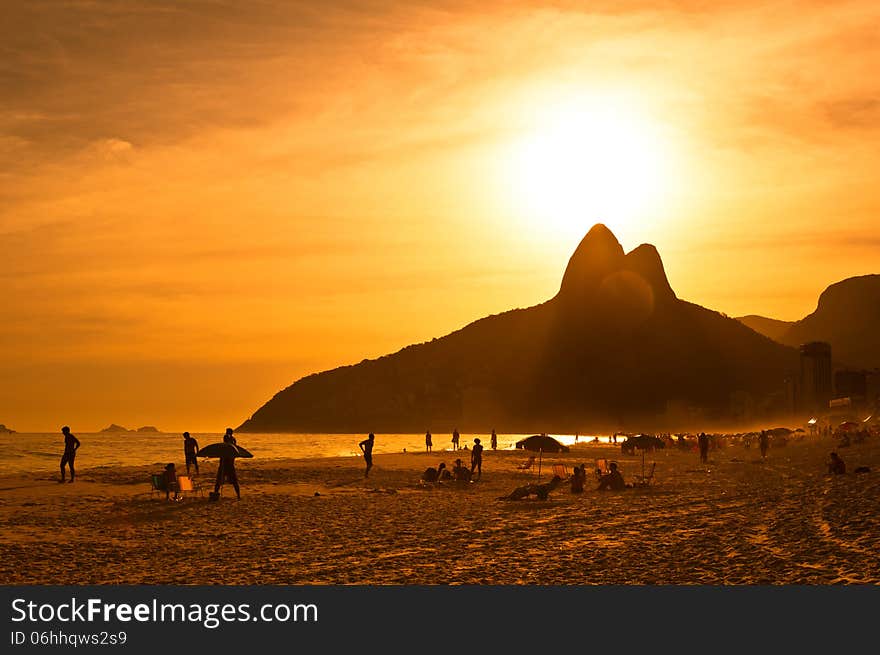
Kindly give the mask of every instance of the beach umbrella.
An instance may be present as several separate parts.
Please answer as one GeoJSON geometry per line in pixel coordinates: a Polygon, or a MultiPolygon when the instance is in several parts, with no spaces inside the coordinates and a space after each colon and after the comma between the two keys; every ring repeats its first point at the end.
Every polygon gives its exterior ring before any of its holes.
{"type": "Polygon", "coordinates": [[[857,429],[860,427],[858,424],[852,421],[843,421],[838,427],[839,430],[846,431],[857,429]]]}
{"type": "Polygon", "coordinates": [[[229,443],[213,443],[199,449],[197,454],[199,457],[222,458],[226,457],[239,458],[251,458],[254,456],[243,447],[229,443]]]}
{"type": "Polygon", "coordinates": [[[783,427],[779,427],[768,430],[767,433],[772,436],[786,436],[791,434],[793,430],[783,427]]]}

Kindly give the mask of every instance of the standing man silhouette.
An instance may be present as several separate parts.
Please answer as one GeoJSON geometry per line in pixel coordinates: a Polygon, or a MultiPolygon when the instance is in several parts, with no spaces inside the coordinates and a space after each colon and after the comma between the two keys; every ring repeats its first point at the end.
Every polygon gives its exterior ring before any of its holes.
{"type": "Polygon", "coordinates": [[[708,459],[709,439],[707,435],[702,431],[698,437],[698,442],[700,455],[700,459],[701,463],[707,463],[708,459]]]}
{"type": "Polygon", "coordinates": [[[495,429],[493,429],[491,435],[490,445],[492,450],[496,450],[497,448],[497,435],[495,429]]]}
{"type": "Polygon", "coordinates": [[[426,452],[431,452],[432,450],[432,436],[430,430],[428,430],[425,436],[426,452]]]}
{"type": "Polygon", "coordinates": [[[372,431],[367,438],[359,443],[359,447],[363,453],[364,459],[366,465],[365,474],[365,478],[368,476],[373,464],[372,461],[372,453],[375,437],[372,431]]]}
{"type": "Polygon", "coordinates": [[[471,474],[477,472],[477,477],[481,478],[482,455],[483,447],[480,442],[480,438],[474,438],[474,446],[471,455],[471,474]]]}
{"type": "Polygon", "coordinates": [[[237,443],[236,439],[233,434],[233,428],[227,428],[223,439],[224,443],[230,443],[235,446],[237,443]]]}
{"type": "Polygon", "coordinates": [[[80,441],[70,431],[69,426],[63,426],[62,431],[65,441],[65,448],[60,463],[61,476],[60,483],[65,483],[65,465],[68,465],[70,470],[70,483],[74,483],[75,472],[74,467],[74,463],[76,452],[80,446],[80,441]]]}
{"type": "Polygon", "coordinates": [[[197,458],[197,453],[199,449],[199,445],[196,439],[190,436],[189,432],[183,432],[184,443],[185,463],[187,474],[188,476],[190,473],[190,465],[194,466],[196,474],[198,475],[199,469],[197,458]]]}
{"type": "Polygon", "coordinates": [[[769,437],[766,431],[762,430],[759,439],[759,443],[761,454],[762,459],[766,458],[767,451],[769,447],[769,437]]]}
{"type": "Polygon", "coordinates": [[[453,450],[455,451],[459,450],[459,444],[460,436],[456,427],[453,431],[452,438],[453,450]]]}

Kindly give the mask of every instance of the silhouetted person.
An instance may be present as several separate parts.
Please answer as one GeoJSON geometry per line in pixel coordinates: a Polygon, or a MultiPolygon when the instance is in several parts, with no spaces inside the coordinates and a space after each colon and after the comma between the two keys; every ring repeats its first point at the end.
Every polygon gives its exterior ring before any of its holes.
{"type": "Polygon", "coordinates": [[[359,447],[363,454],[366,467],[365,470],[365,478],[368,476],[373,464],[372,459],[372,453],[375,437],[372,432],[368,434],[368,438],[359,443],[359,447]]]}
{"type": "Polygon", "coordinates": [[[492,450],[496,450],[497,448],[497,435],[495,429],[493,429],[491,435],[490,445],[492,450]]]}
{"type": "MultiPolygon", "coordinates": [[[[235,458],[232,454],[220,457],[214,491],[215,494],[219,494],[220,489],[225,481],[231,483],[236,493],[237,498],[240,500],[240,489],[235,466],[235,458]]],[[[231,435],[231,429],[226,433],[231,435]]]]}
{"type": "Polygon", "coordinates": [[[446,468],[445,463],[440,463],[437,468],[431,467],[426,469],[422,476],[423,481],[431,483],[436,482],[440,480],[442,475],[446,468]]]}
{"type": "Polygon", "coordinates": [[[617,491],[625,489],[626,487],[624,480],[618,469],[618,466],[616,462],[611,462],[609,466],[610,471],[606,474],[601,476],[597,490],[601,491],[609,489],[617,491]]]}
{"type": "Polygon", "coordinates": [[[80,441],[70,431],[69,426],[64,426],[61,431],[64,434],[65,444],[64,452],[60,462],[61,478],[59,482],[64,484],[65,480],[65,465],[69,466],[70,474],[70,483],[74,483],[75,474],[74,463],[76,452],[80,446],[80,441]]]}
{"type": "Polygon", "coordinates": [[[762,430],[760,434],[759,441],[759,445],[762,458],[766,458],[767,451],[769,447],[769,436],[767,432],[762,430]]]}
{"type": "Polygon", "coordinates": [[[828,466],[828,474],[846,474],[846,467],[844,461],[838,456],[836,452],[830,452],[830,460],[828,466]]]}
{"type": "Polygon", "coordinates": [[[470,482],[472,475],[471,470],[464,466],[461,459],[455,459],[455,465],[452,470],[453,480],[461,482],[470,482]]]}
{"type": "Polygon", "coordinates": [[[479,438],[474,438],[474,446],[471,455],[471,473],[477,472],[477,478],[481,478],[482,457],[483,447],[479,438]]]}
{"type": "Polygon", "coordinates": [[[452,438],[453,450],[455,451],[459,450],[459,444],[460,436],[457,428],[453,430],[452,438]]]}
{"type": "Polygon", "coordinates": [[[529,483],[513,490],[510,494],[498,498],[498,500],[521,500],[526,498],[533,493],[541,500],[546,500],[551,492],[557,488],[562,481],[561,476],[555,475],[549,482],[540,484],[534,483],[529,483]]]}
{"type": "Polygon", "coordinates": [[[166,500],[170,500],[170,492],[174,490],[174,500],[176,501],[180,499],[176,470],[174,463],[168,463],[165,468],[163,475],[163,483],[166,494],[166,500]]]}
{"type": "Polygon", "coordinates": [[[580,466],[575,467],[570,480],[571,488],[571,492],[575,494],[583,493],[586,479],[585,464],[581,464],[580,466]]]}
{"type": "Polygon", "coordinates": [[[701,463],[707,463],[708,459],[709,443],[709,439],[705,432],[701,432],[698,437],[698,442],[700,455],[700,459],[701,463]]]}
{"type": "Polygon", "coordinates": [[[426,452],[431,452],[432,450],[432,436],[429,429],[426,433],[425,438],[426,452]]]}
{"type": "Polygon", "coordinates": [[[194,466],[196,474],[200,473],[197,458],[197,454],[199,449],[199,445],[196,439],[190,436],[189,432],[183,432],[184,443],[185,463],[187,474],[188,476],[190,473],[190,465],[194,466]]]}
{"type": "Polygon", "coordinates": [[[225,434],[223,438],[223,443],[230,443],[236,446],[237,442],[233,434],[233,428],[227,428],[225,434]]]}

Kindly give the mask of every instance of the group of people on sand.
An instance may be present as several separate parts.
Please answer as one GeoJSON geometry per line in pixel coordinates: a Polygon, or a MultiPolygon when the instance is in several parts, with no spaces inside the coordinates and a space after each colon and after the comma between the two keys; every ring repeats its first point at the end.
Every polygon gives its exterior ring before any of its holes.
{"type": "MultiPolygon", "coordinates": [[[[60,483],[68,482],[73,483],[75,479],[75,458],[81,443],[77,437],[71,432],[69,426],[63,426],[61,431],[64,437],[64,449],[60,464],[60,483]],[[70,479],[66,479],[66,474],[69,469],[70,479]]],[[[214,491],[214,497],[219,499],[219,493],[224,482],[229,482],[234,488],[237,497],[240,501],[240,488],[235,467],[235,458],[231,453],[220,457],[214,491]]],[[[166,500],[181,500],[180,489],[175,463],[167,463],[160,477],[164,489],[166,493],[166,500]],[[173,491],[174,497],[170,497],[173,491]]],[[[198,441],[187,432],[183,432],[183,441],[186,475],[190,476],[192,466],[197,476],[199,473],[199,465],[197,457],[199,450],[198,441]]],[[[236,445],[236,440],[232,428],[227,428],[223,439],[224,443],[236,445]]]]}

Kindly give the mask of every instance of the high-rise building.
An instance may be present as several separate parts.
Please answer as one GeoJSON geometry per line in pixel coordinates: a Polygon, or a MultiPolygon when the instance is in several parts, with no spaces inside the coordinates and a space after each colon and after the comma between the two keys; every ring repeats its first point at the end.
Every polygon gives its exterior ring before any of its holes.
{"type": "Polygon", "coordinates": [[[825,342],[810,342],[800,346],[800,363],[801,367],[800,386],[802,409],[809,412],[819,412],[828,408],[828,404],[832,397],[832,378],[831,345],[825,342]]]}

